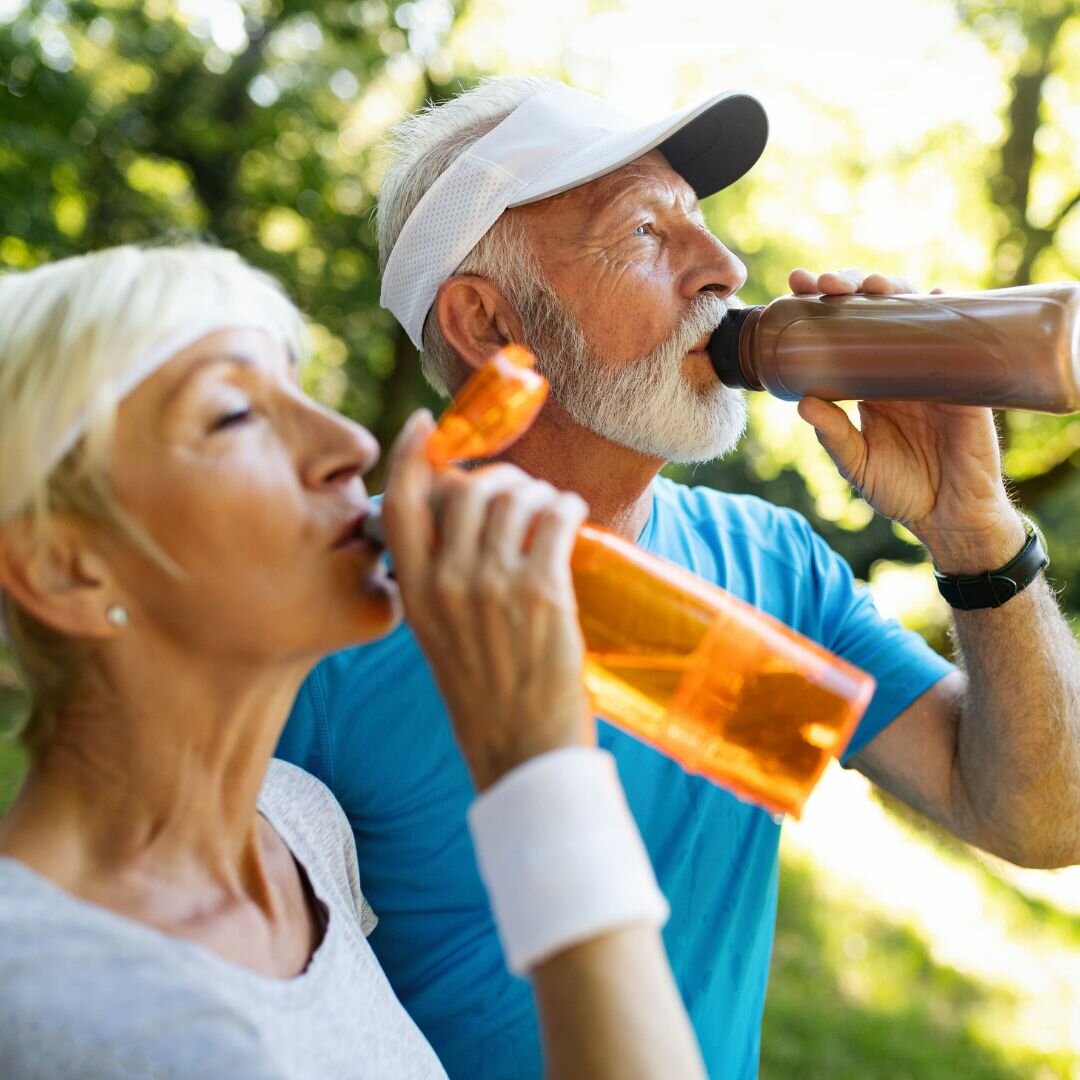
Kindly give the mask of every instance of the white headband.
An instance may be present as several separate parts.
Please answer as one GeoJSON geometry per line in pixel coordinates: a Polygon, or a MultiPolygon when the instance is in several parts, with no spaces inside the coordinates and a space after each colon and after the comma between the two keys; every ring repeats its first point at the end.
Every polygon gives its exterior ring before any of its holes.
{"type": "MultiPolygon", "coordinates": [[[[176,354],[209,334],[226,329],[256,328],[271,333],[279,333],[278,329],[254,311],[234,311],[209,314],[188,327],[165,338],[151,346],[133,363],[116,376],[111,385],[113,400],[118,405],[176,354]]],[[[49,475],[86,433],[89,418],[85,412],[78,415],[42,457],[42,475],[49,475]]],[[[3,591],[0,588],[0,643],[10,643],[10,637],[4,621],[2,605],[3,591]]]]}
{"type": "Polygon", "coordinates": [[[543,199],[597,179],[659,147],[672,165],[703,198],[740,178],[759,158],[768,134],[764,110],[755,98],[735,91],[724,93],[643,127],[604,100],[564,85],[531,97],[492,130],[459,155],[418,202],[401,231],[388,260],[382,282],[381,305],[393,313],[418,349],[422,349],[422,328],[440,285],[452,274],[506,209],[543,199]]]}
{"type": "MultiPolygon", "coordinates": [[[[117,406],[137,388],[175,355],[209,334],[228,329],[258,328],[270,332],[275,329],[263,322],[241,315],[220,313],[201,319],[184,330],[178,331],[152,346],[130,366],[114,378],[112,388],[112,396],[117,406]]],[[[52,449],[45,462],[46,475],[56,467],[87,432],[88,416],[84,413],[75,418],[52,449]]]]}

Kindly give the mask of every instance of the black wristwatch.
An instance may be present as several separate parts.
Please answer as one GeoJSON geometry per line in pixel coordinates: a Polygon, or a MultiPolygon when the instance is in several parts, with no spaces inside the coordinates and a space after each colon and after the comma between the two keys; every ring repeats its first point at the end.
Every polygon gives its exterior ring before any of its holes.
{"type": "Polygon", "coordinates": [[[967,610],[999,607],[1026,588],[1048,564],[1049,560],[1039,534],[1032,522],[1023,518],[1028,535],[1020,553],[999,569],[974,575],[946,575],[935,570],[934,574],[940,593],[953,608],[967,610]]]}

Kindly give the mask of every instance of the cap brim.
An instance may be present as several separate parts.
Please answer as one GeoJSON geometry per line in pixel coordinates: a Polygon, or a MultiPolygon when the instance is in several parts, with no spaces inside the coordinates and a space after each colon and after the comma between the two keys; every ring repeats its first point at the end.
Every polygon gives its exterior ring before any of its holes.
{"type": "Polygon", "coordinates": [[[715,98],[703,111],[697,112],[682,126],[669,134],[657,147],[676,171],[688,182],[700,199],[704,198],[732,184],[748,172],[761,156],[767,141],[768,123],[764,108],[755,98],[743,93],[715,98]]]}
{"type": "Polygon", "coordinates": [[[727,92],[643,127],[611,133],[570,156],[523,188],[509,205],[516,206],[538,201],[593,181],[658,148],[701,199],[722,189],[744,176],[760,157],[767,142],[768,124],[763,106],[752,96],[739,92],[727,92]]]}

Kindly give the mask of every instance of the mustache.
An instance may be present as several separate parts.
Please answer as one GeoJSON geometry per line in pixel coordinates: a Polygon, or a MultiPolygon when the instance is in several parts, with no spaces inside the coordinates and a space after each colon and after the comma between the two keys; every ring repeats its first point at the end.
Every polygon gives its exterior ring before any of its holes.
{"type": "Polygon", "coordinates": [[[741,306],[734,298],[730,301],[709,292],[694,296],[689,310],[669,337],[650,355],[654,358],[677,361],[693,350],[706,335],[710,336],[719,326],[729,308],[741,306]]]}

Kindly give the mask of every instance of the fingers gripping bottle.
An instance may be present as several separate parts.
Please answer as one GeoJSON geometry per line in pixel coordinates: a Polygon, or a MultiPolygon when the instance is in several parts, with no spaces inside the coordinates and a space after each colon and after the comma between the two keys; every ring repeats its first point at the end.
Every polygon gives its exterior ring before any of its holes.
{"type": "MultiPolygon", "coordinates": [[[[678,761],[689,772],[701,774],[773,812],[797,816],[830,757],[841,754],[873,693],[874,679],[784,625],[723,590],[601,528],[585,524],[578,533],[571,563],[586,651],[585,679],[596,713],[678,761]]],[[[532,369],[532,355],[522,347],[508,346],[477,373],[443,415],[428,447],[432,464],[492,456],[504,449],[530,424],[546,400],[547,381],[532,369]]]]}

